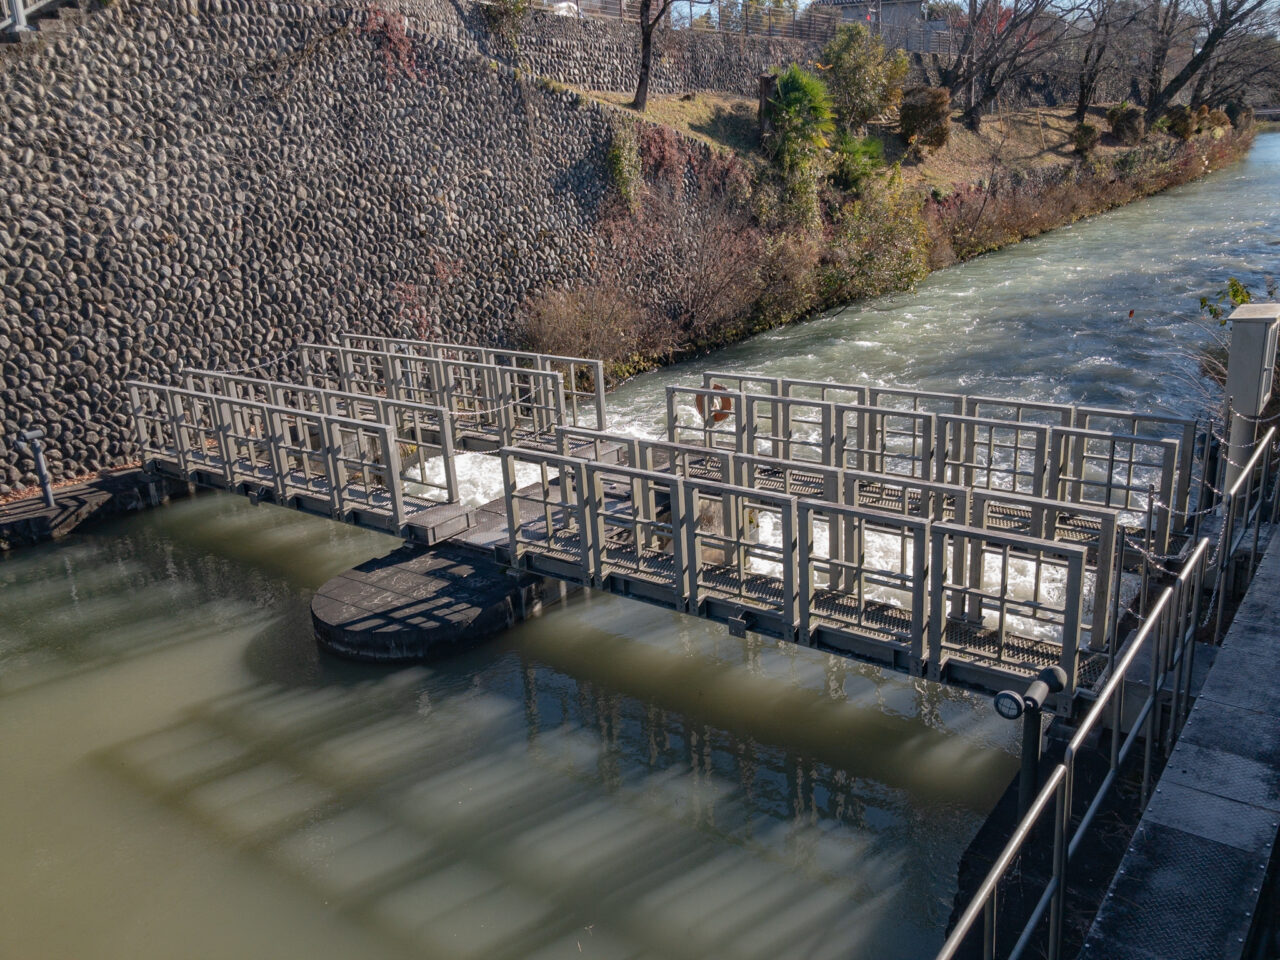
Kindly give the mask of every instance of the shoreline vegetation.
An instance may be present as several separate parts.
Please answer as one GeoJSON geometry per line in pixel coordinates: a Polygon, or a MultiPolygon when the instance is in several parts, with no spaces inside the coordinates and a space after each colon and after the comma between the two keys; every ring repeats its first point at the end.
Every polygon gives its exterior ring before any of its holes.
{"type": "MultiPolygon", "coordinates": [[[[613,383],[834,308],[910,288],[932,272],[1196,179],[1244,157],[1259,127],[1248,114],[1234,120],[1221,111],[1190,111],[1177,133],[1164,122],[1137,138],[1123,135],[1126,107],[1092,107],[1081,125],[1068,107],[998,111],[972,131],[946,103],[932,133],[908,130],[905,119],[878,117],[849,130],[834,122],[814,133],[807,118],[768,117],[762,142],[754,100],[717,94],[651,97],[645,116],[629,110],[626,95],[575,89],[580,101],[608,112],[615,133],[606,160],[613,189],[601,213],[601,231],[589,251],[593,275],[573,287],[538,292],[522,303],[516,336],[528,350],[602,358],[613,383]],[[789,122],[802,142],[779,145],[789,122]]],[[[781,92],[807,111],[813,91],[781,92]]]]}

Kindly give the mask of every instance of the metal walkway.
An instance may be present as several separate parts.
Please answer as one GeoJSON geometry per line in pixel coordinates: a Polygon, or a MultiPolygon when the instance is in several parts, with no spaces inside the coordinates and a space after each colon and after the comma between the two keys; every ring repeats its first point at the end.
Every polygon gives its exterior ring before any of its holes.
{"type": "Polygon", "coordinates": [[[431,544],[465,533],[511,566],[797,642],[820,646],[947,682],[994,690],[1056,664],[1066,670],[1072,692],[1097,686],[1114,662],[1157,561],[1171,562],[1198,528],[1206,485],[1193,455],[1200,425],[1191,420],[1093,408],[738,375],[706,374],[701,386],[667,388],[667,440],[646,440],[609,433],[599,361],[385,338],[348,337],[344,344],[300,346],[296,384],[212,371],[186,370],[180,386],[130,383],[130,397],[144,460],[157,471],[431,544]],[[474,509],[460,503],[455,456],[462,451],[498,453],[505,487],[502,501],[474,509]]]}

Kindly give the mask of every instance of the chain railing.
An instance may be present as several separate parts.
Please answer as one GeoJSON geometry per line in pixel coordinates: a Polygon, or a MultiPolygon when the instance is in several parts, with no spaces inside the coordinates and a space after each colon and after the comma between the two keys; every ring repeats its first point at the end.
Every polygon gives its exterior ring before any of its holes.
{"type": "Polygon", "coordinates": [[[1221,504],[1221,527],[1216,538],[1201,537],[1173,581],[1151,604],[1137,633],[1112,666],[1108,678],[1053,769],[940,950],[935,960],[953,960],[972,935],[979,935],[984,960],[1000,956],[1013,960],[1023,956],[1047,914],[1047,939],[1042,952],[1051,960],[1062,958],[1070,865],[1136,745],[1142,744],[1140,809],[1145,808],[1151,792],[1155,751],[1170,753],[1189,712],[1196,639],[1211,623],[1213,644],[1220,642],[1231,585],[1229,572],[1248,549],[1247,581],[1257,562],[1262,523],[1275,524],[1280,517],[1280,497],[1272,487],[1276,427],[1271,427],[1246,463],[1239,478],[1224,492],[1221,504]],[[1004,881],[1017,871],[1038,827],[1052,831],[1051,876],[1011,947],[1002,954],[998,905],[1004,881]],[[1110,728],[1106,774],[1078,818],[1075,792],[1077,761],[1102,726],[1110,728]],[[1132,717],[1126,702],[1126,685],[1145,681],[1146,695],[1132,717]],[[1206,600],[1203,590],[1212,583],[1214,592],[1206,600]]]}

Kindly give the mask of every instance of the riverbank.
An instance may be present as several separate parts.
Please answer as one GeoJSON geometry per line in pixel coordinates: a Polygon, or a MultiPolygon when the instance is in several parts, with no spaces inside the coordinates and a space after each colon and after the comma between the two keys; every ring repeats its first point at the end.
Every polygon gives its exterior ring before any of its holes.
{"type": "MultiPolygon", "coordinates": [[[[606,218],[606,250],[596,253],[596,275],[547,299],[526,302],[521,337],[530,349],[601,356],[618,379],[694,356],[839,306],[910,288],[931,272],[1178,186],[1238,161],[1253,144],[1256,128],[1217,128],[1184,140],[1158,130],[1133,147],[1105,133],[1085,156],[1074,150],[1075,121],[1069,108],[1042,108],[995,115],[977,133],[952,120],[947,144],[922,156],[913,155],[892,124],[871,127],[883,150],[885,166],[852,189],[837,186],[834,178],[819,184],[818,221],[806,223],[789,208],[790,198],[760,147],[753,100],[706,94],[654,98],[643,120],[628,109],[626,95],[576,89],[575,94],[615,115],[615,144],[611,151],[616,191],[623,199],[606,218]],[[680,249],[674,277],[644,267],[644,246],[680,249]],[[715,297],[697,297],[692,288],[715,290],[715,297]]],[[[1105,130],[1105,108],[1094,107],[1087,121],[1105,130]]]]}
{"type": "MultiPolygon", "coordinates": [[[[555,352],[603,356],[623,375],[745,338],[829,307],[910,286],[950,256],[928,241],[926,201],[904,176],[880,189],[819,197],[826,216],[817,230],[789,215],[790,200],[776,183],[753,192],[751,162],[660,126],[637,124],[635,160],[647,185],[643,202],[618,190],[632,166],[617,163],[621,112],[559,87],[539,69],[515,69],[490,48],[487,29],[470,5],[427,4],[413,16],[363,6],[199,1],[182,10],[155,0],[122,0],[65,22],[0,57],[0,100],[10,113],[0,137],[0,166],[14,173],[0,212],[0,497],[27,492],[36,482],[34,463],[13,440],[19,430],[42,427],[49,472],[56,482],[117,467],[139,456],[126,385],[131,380],[170,382],[184,367],[246,372],[273,379],[297,378],[296,347],[355,333],[510,346],[536,339],[555,352]]],[[[664,61],[656,90],[743,90],[742,80],[797,58],[772,42],[711,40],[716,55],[664,61]]],[[[597,39],[571,49],[598,66],[579,81],[601,85],[635,67],[632,48],[597,39]]],[[[974,193],[972,207],[984,225],[993,205],[974,193]]]]}

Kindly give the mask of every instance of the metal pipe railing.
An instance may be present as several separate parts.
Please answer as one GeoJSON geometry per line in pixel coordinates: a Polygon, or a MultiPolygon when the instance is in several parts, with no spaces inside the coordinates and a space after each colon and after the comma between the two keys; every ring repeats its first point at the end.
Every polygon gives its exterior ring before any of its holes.
{"type": "Polygon", "coordinates": [[[1196,630],[1200,620],[1201,590],[1208,564],[1210,541],[1204,537],[1197,545],[1176,581],[1157,598],[1129,648],[1117,659],[1108,680],[1066,748],[1063,761],[1057,764],[937,955],[935,960],[952,960],[983,917],[981,934],[984,960],[993,960],[998,948],[998,918],[995,906],[999,886],[1053,801],[1053,848],[1051,877],[1007,956],[1011,960],[1023,955],[1047,910],[1049,914],[1047,958],[1061,958],[1069,865],[1140,735],[1144,743],[1142,806],[1149,798],[1153,752],[1160,743],[1166,753],[1171,749],[1188,709],[1196,630]],[[1106,715],[1112,728],[1108,772],[1073,830],[1073,795],[1076,757],[1106,715]],[[1123,740],[1125,686],[1134,663],[1143,650],[1149,650],[1148,693],[1123,740]],[[1166,730],[1162,695],[1172,681],[1173,688],[1166,730]]]}
{"type": "MultiPolygon", "coordinates": [[[[1225,492],[1222,499],[1222,525],[1214,561],[1216,566],[1215,599],[1216,604],[1213,640],[1215,645],[1220,642],[1224,623],[1228,582],[1232,559],[1252,531],[1248,569],[1250,577],[1256,564],[1260,533],[1271,478],[1272,448],[1278,428],[1272,426],[1241,469],[1240,474],[1225,492]]],[[[1272,493],[1272,516],[1275,512],[1277,497],[1272,493]]]]}

